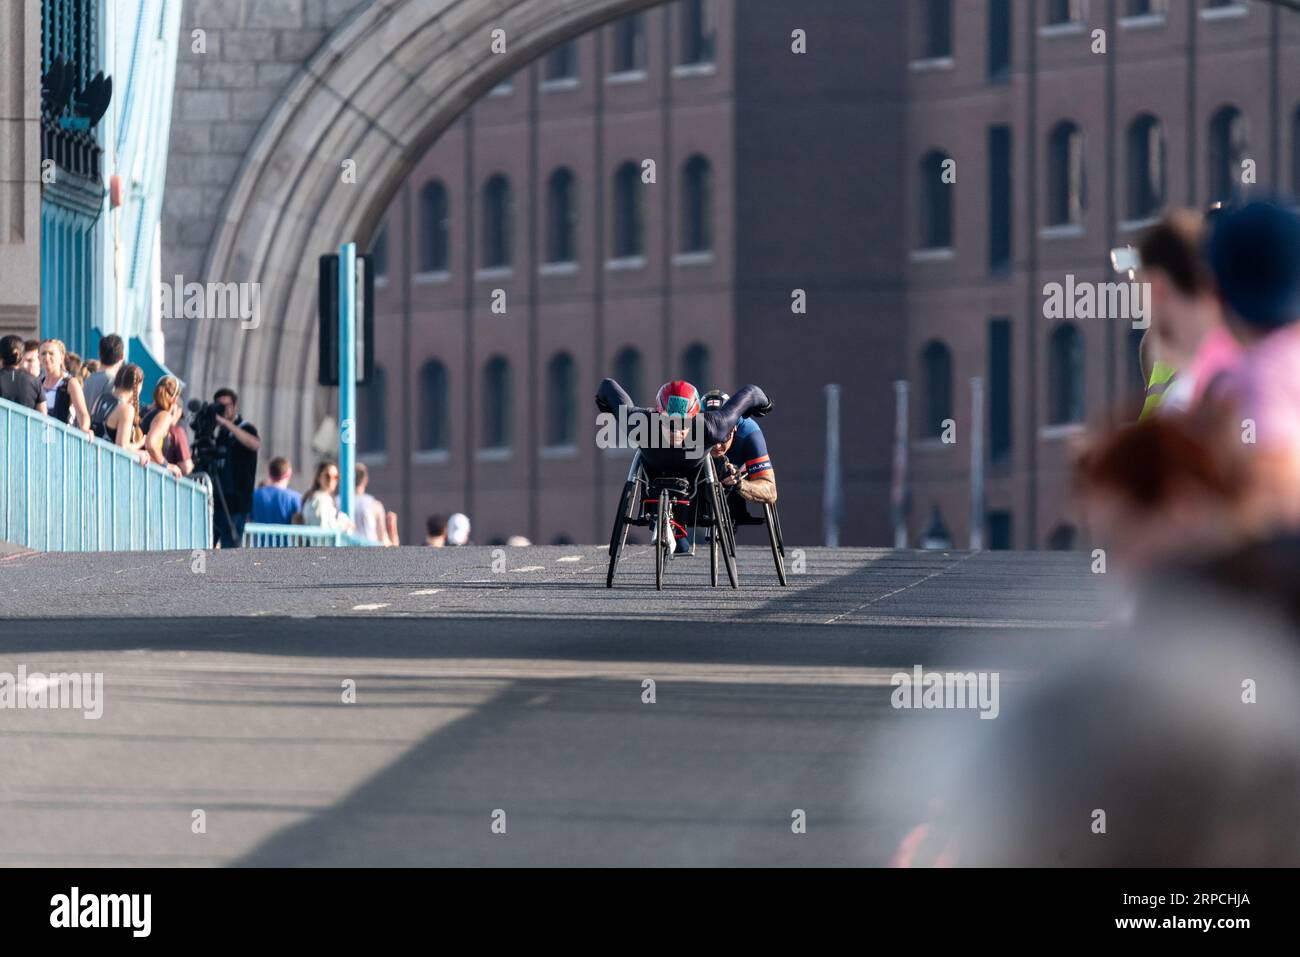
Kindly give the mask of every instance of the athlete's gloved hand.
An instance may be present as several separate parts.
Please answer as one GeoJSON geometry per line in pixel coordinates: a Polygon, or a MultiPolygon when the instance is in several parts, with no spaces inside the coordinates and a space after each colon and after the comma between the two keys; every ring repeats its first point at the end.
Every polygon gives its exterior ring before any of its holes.
{"type": "Polygon", "coordinates": [[[599,412],[607,414],[613,414],[613,410],[609,403],[604,398],[601,394],[598,393],[595,398],[596,406],[599,412]]]}
{"type": "Polygon", "coordinates": [[[753,417],[764,417],[768,415],[773,411],[774,404],[770,399],[767,403],[759,408],[755,409],[751,413],[753,417]]]}

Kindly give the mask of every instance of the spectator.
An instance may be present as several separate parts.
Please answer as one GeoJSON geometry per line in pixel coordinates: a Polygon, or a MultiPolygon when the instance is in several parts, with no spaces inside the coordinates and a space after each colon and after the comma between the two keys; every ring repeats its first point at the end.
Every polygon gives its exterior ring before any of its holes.
{"type": "Polygon", "coordinates": [[[439,514],[433,514],[426,521],[426,547],[441,548],[447,546],[447,529],[448,523],[446,518],[439,514]]]}
{"type": "Polygon", "coordinates": [[[391,544],[388,537],[388,523],[383,504],[367,492],[369,474],[367,467],[360,463],[355,466],[355,493],[353,507],[357,535],[371,542],[383,545],[391,544]]]}
{"type": "Polygon", "coordinates": [[[164,467],[172,474],[180,478],[194,471],[187,437],[179,422],[183,408],[180,382],[173,376],[163,376],[155,387],[153,395],[153,403],[143,415],[142,428],[145,434],[145,448],[154,463],[164,467]]]}
{"type": "Polygon", "coordinates": [[[1236,368],[1227,377],[1226,394],[1236,403],[1241,431],[1240,440],[1254,448],[1255,474],[1266,488],[1273,515],[1281,525],[1300,527],[1300,214],[1273,202],[1253,202],[1218,219],[1209,247],[1209,259],[1228,311],[1230,328],[1245,350],[1236,368]]]}
{"type": "Polygon", "coordinates": [[[44,396],[37,379],[29,374],[22,366],[24,343],[20,337],[11,335],[0,338],[0,399],[4,399],[25,408],[32,409],[44,415],[47,411],[44,396]]]}
{"type": "Polygon", "coordinates": [[[338,510],[335,501],[340,479],[340,473],[337,465],[329,460],[319,463],[311,488],[303,500],[301,515],[303,525],[321,527],[326,529],[351,531],[354,525],[347,514],[338,510]]]}
{"type": "Polygon", "coordinates": [[[115,335],[101,337],[98,348],[99,356],[98,365],[93,362],[86,364],[94,366],[84,385],[84,400],[93,417],[93,411],[100,397],[111,392],[118,373],[125,359],[125,346],[122,337],[115,335]]]}
{"type": "Polygon", "coordinates": [[[139,395],[143,382],[143,371],[139,366],[127,363],[119,369],[112,391],[99,399],[91,413],[91,428],[95,436],[126,450],[138,453],[141,464],[149,464],[149,453],[143,450],[144,437],[140,422],[139,395]]]}
{"type": "Polygon", "coordinates": [[[1193,210],[1180,210],[1170,213],[1144,233],[1138,245],[1140,267],[1138,279],[1150,285],[1150,332],[1142,341],[1152,347],[1153,357],[1172,371],[1172,376],[1160,385],[1151,405],[1165,411],[1188,409],[1200,399],[1225,370],[1237,361],[1240,349],[1224,322],[1222,305],[1215,292],[1213,277],[1204,258],[1205,218],[1193,210]]]}
{"type": "Polygon", "coordinates": [[[469,545],[470,529],[470,519],[463,513],[455,513],[448,519],[446,532],[447,544],[454,546],[469,545]]]}
{"type": "Polygon", "coordinates": [[[41,345],[39,355],[44,368],[44,376],[41,382],[48,414],[61,423],[70,424],[86,432],[90,433],[90,415],[84,399],[83,387],[80,381],[70,374],[66,366],[66,350],[63,342],[57,339],[47,339],[41,345]]]}
{"type": "Polygon", "coordinates": [[[244,526],[251,512],[260,440],[256,427],[244,420],[239,414],[238,395],[230,388],[221,388],[214,393],[214,402],[224,408],[224,414],[218,414],[216,418],[221,428],[216,438],[217,456],[222,465],[217,480],[226,504],[226,510],[217,509],[214,516],[215,536],[222,547],[238,547],[242,538],[244,526]],[[229,511],[229,523],[225,512],[229,511]]]}
{"type": "Polygon", "coordinates": [[[39,381],[41,377],[40,340],[25,340],[23,349],[22,366],[25,370],[39,381]]]}
{"type": "Polygon", "coordinates": [[[65,356],[65,367],[69,376],[76,379],[84,384],[85,375],[83,373],[84,364],[80,356],[74,353],[68,352],[65,356]]]}
{"type": "MultiPolygon", "coordinates": [[[[89,377],[100,369],[100,362],[95,359],[83,362],[80,377],[83,382],[83,386],[88,381],[89,377]]],[[[88,402],[88,407],[91,405],[88,402]]]]}
{"type": "Polygon", "coordinates": [[[267,524],[290,524],[294,516],[302,510],[303,502],[302,496],[288,487],[293,475],[289,461],[283,457],[274,457],[268,465],[268,482],[253,492],[252,522],[267,524]]]}

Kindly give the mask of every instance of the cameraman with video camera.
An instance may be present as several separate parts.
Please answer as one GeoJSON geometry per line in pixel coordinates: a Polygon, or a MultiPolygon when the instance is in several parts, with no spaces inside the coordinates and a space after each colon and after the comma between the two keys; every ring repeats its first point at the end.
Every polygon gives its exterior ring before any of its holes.
{"type": "Polygon", "coordinates": [[[245,525],[252,510],[252,500],[257,471],[257,462],[260,440],[256,427],[239,416],[238,395],[231,388],[221,388],[214,393],[214,419],[217,428],[211,475],[225,506],[214,510],[214,536],[218,546],[227,548],[239,547],[245,525]]]}

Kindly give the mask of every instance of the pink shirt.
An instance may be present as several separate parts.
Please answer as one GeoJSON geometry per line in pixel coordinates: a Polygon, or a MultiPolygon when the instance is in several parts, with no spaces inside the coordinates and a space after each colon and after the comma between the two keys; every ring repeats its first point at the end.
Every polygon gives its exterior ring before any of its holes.
{"type": "Polygon", "coordinates": [[[1242,417],[1254,420],[1258,445],[1269,450],[1300,456],[1300,321],[1272,333],[1252,345],[1243,352],[1237,368],[1229,374],[1228,388],[1240,403],[1242,417]]]}

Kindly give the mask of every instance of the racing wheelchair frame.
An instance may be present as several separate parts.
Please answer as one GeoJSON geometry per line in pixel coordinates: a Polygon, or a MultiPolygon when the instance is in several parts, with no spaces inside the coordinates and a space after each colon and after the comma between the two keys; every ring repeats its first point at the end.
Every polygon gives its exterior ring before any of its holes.
{"type": "Polygon", "coordinates": [[[725,568],[732,589],[738,588],[735,536],[723,487],[717,479],[711,456],[705,455],[694,467],[693,474],[684,477],[680,458],[669,468],[649,461],[644,451],[637,451],[631,463],[616,515],[610,541],[607,588],[612,588],[617,567],[627,542],[629,529],[634,526],[654,528],[656,588],[662,591],[665,569],[676,547],[675,527],[684,529],[687,522],[678,522],[673,514],[686,516],[696,531],[702,528],[709,530],[710,578],[713,587],[719,584],[719,559],[725,568]]]}

